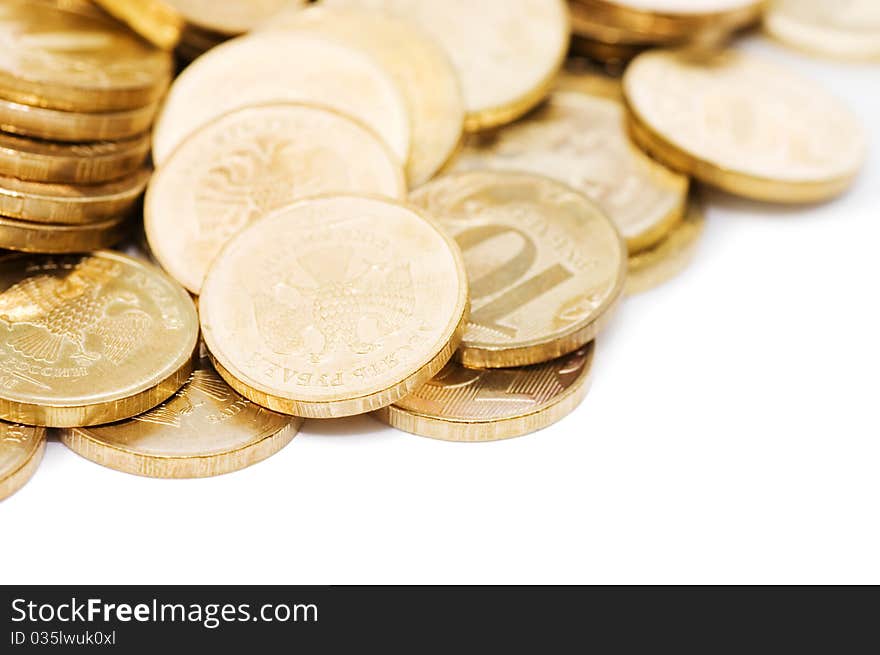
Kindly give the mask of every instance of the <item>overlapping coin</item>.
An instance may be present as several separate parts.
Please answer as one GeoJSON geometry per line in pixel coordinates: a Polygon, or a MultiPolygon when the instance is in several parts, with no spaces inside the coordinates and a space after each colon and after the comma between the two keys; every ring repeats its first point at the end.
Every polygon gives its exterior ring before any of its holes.
{"type": "Polygon", "coordinates": [[[0,422],[0,501],[4,500],[22,488],[29,480],[35,472],[42,458],[46,443],[46,428],[29,426],[4,422],[0,422]]]}
{"type": "Polygon", "coordinates": [[[441,369],[457,349],[467,312],[467,281],[459,249],[431,219],[417,209],[388,200],[351,195],[304,200],[277,211],[251,225],[228,243],[209,269],[199,304],[203,337],[219,373],[238,393],[271,410],[304,417],[327,418],[363,413],[391,404],[422,385],[441,369]]]}
{"type": "Polygon", "coordinates": [[[439,2],[432,0],[325,0],[324,4],[333,7],[358,7],[382,11],[414,21],[435,38],[446,50],[461,80],[467,114],[466,128],[473,131],[506,123],[520,116],[536,105],[550,90],[555,75],[562,64],[569,40],[569,20],[566,6],[562,0],[446,0],[439,2]]]}
{"type": "Polygon", "coordinates": [[[860,170],[866,154],[866,137],[857,119],[848,108],[812,82],[760,58],[729,50],[712,54],[683,51],[655,51],[642,54],[628,67],[624,80],[625,97],[631,112],[631,133],[638,143],[662,162],[701,181],[738,195],[773,202],[816,202],[834,197],[848,188],[860,170]]]}
{"type": "Polygon", "coordinates": [[[167,401],[145,413],[113,424],[86,428],[69,428],[62,433],[61,441],[72,450],[92,461],[124,472],[158,478],[198,478],[224,474],[253,465],[276,453],[289,443],[297,433],[302,420],[271,412],[254,404],[237,394],[219,377],[205,356],[201,360],[185,385],[167,401]]]}
{"type": "Polygon", "coordinates": [[[106,251],[85,255],[58,256],[38,255],[12,255],[0,258],[0,417],[13,422],[54,427],[94,425],[127,418],[146,411],[168,398],[183,385],[191,373],[198,334],[198,322],[194,305],[186,292],[155,268],[118,253],[106,251]]]}
{"type": "Polygon", "coordinates": [[[592,341],[612,312],[623,290],[627,263],[626,247],[610,219],[582,193],[547,177],[511,172],[475,171],[442,177],[415,191],[411,200],[432,214],[463,251],[469,281],[472,309],[458,358],[468,368],[490,368],[522,366],[548,361],[569,353],[592,341]]]}
{"type": "Polygon", "coordinates": [[[390,149],[369,129],[340,113],[318,106],[299,104],[271,104],[242,109],[223,116],[190,136],[168,159],[152,180],[145,205],[145,229],[151,252],[171,275],[194,293],[199,293],[208,267],[230,237],[255,220],[299,198],[330,193],[357,193],[402,198],[407,192],[402,170],[390,149]]]}

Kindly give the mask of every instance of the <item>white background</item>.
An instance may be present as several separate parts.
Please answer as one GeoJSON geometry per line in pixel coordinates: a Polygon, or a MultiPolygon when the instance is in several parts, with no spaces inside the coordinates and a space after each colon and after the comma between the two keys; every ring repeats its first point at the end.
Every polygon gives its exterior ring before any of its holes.
{"type": "Polygon", "coordinates": [[[575,414],[536,435],[492,444],[448,444],[396,432],[364,417],[336,422],[310,422],[285,451],[251,469],[214,479],[186,481],[148,480],[98,467],[51,441],[42,467],[24,489],[0,506],[1,583],[880,583],[880,293],[880,66],[854,66],[808,58],[754,38],[744,46],[784,60],[847,100],[869,128],[873,152],[862,179],[850,194],[832,203],[804,209],[776,208],[713,194],[707,231],[693,266],[663,288],[627,301],[598,343],[592,391],[575,414]]]}

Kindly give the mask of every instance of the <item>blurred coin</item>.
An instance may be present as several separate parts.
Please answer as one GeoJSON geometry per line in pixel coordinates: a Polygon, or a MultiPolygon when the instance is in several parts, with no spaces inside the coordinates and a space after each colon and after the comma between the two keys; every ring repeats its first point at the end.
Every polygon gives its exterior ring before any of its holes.
{"type": "Polygon", "coordinates": [[[554,76],[562,64],[567,49],[570,29],[567,7],[562,0],[444,0],[325,0],[323,4],[333,7],[357,7],[381,10],[410,19],[419,24],[446,49],[461,80],[467,114],[465,128],[474,131],[510,122],[537,104],[549,91],[554,76]]]}
{"type": "Polygon", "coordinates": [[[169,54],[146,44],[123,27],[110,21],[80,13],[61,9],[47,3],[24,0],[5,0],[0,7],[0,91],[0,97],[20,103],[63,110],[95,112],[131,109],[154,103],[164,92],[171,75],[171,58],[169,54]]]}
{"type": "Polygon", "coordinates": [[[764,0],[575,0],[577,4],[585,14],[592,15],[600,22],[604,21],[621,30],[649,35],[656,40],[680,39],[693,40],[700,37],[704,32],[729,33],[743,28],[758,21],[764,6],[764,0]]]}
{"type": "Polygon", "coordinates": [[[679,224],[661,241],[650,248],[630,256],[626,287],[626,294],[631,295],[644,292],[658,286],[672,278],[687,267],[693,257],[704,228],[704,216],[702,204],[698,200],[691,198],[684,220],[679,224]]]}
{"type": "Polygon", "coordinates": [[[122,241],[127,235],[129,222],[124,216],[80,225],[72,225],[30,222],[0,217],[0,249],[12,250],[33,253],[74,253],[110,247],[122,241]]]}
{"type": "Polygon", "coordinates": [[[412,201],[431,212],[462,249],[470,285],[472,311],[458,356],[468,368],[492,368],[528,365],[547,361],[569,353],[592,341],[617,303],[623,289],[627,260],[626,249],[615,227],[603,212],[582,194],[552,179],[528,174],[486,171],[455,174],[435,180],[413,193],[412,201]]]}
{"type": "Polygon", "coordinates": [[[60,256],[10,255],[0,260],[0,417],[25,424],[71,427],[108,423],[140,414],[166,400],[180,388],[192,372],[198,333],[198,321],[192,301],[185,291],[153,267],[115,252],[103,251],[88,255],[60,256]]]}
{"type": "Polygon", "coordinates": [[[167,4],[165,0],[94,0],[109,13],[126,24],[141,36],[160,48],[168,50],[173,49],[180,40],[184,22],[180,14],[167,4]]]}
{"type": "Polygon", "coordinates": [[[313,7],[305,10],[298,8],[275,17],[270,24],[273,28],[302,28],[341,40],[368,53],[394,77],[407,104],[412,126],[412,140],[409,158],[406,164],[407,177],[412,187],[427,181],[449,160],[460,142],[464,118],[464,106],[458,79],[445,52],[416,25],[390,17],[359,10],[335,10],[322,7],[313,7]]]}
{"type": "Polygon", "coordinates": [[[813,202],[828,199],[844,191],[855,178],[865,158],[866,143],[863,130],[849,109],[814,83],[756,57],[733,51],[697,56],[681,51],[656,51],[639,55],[625,72],[624,89],[632,120],[632,135],[640,145],[664,163],[699,180],[741,196],[774,202],[813,202]]]}
{"type": "Polygon", "coordinates": [[[0,130],[10,133],[43,139],[67,142],[85,142],[109,140],[120,140],[145,133],[151,126],[158,107],[157,102],[138,109],[115,112],[87,113],[62,111],[31,106],[0,99],[0,130]]]}
{"type": "Polygon", "coordinates": [[[198,57],[229,39],[228,36],[219,34],[201,29],[188,23],[184,29],[175,54],[187,62],[191,62],[198,57]]]}
{"type": "Polygon", "coordinates": [[[249,226],[228,244],[210,268],[199,302],[204,338],[219,373],[237,391],[258,404],[280,412],[312,418],[328,418],[368,412],[397,401],[434,376],[444,366],[457,348],[467,309],[467,282],[459,251],[434,223],[412,207],[374,198],[354,196],[326,196],[292,204],[249,226]]]}
{"type": "Polygon", "coordinates": [[[119,216],[130,210],[145,188],[150,177],[150,168],[144,167],[124,179],[92,185],[78,185],[35,182],[0,176],[0,216],[36,222],[63,224],[82,224],[119,216]]]}
{"type": "Polygon", "coordinates": [[[647,48],[647,46],[628,44],[614,44],[597,41],[573,34],[570,51],[572,54],[582,57],[587,57],[606,66],[608,70],[617,74],[621,73],[626,64],[647,48]]]}
{"type": "Polygon", "coordinates": [[[588,391],[594,344],[590,343],[570,354],[549,362],[526,367],[483,370],[468,369],[452,361],[434,378],[395,404],[377,411],[374,416],[393,427],[418,435],[454,442],[487,442],[521,436],[541,429],[563,418],[576,408],[588,391]]]}
{"type": "Polygon", "coordinates": [[[9,497],[24,486],[34,474],[44,454],[46,442],[46,429],[42,427],[24,426],[24,425],[0,422],[0,501],[9,497]]]}
{"type": "Polygon", "coordinates": [[[50,183],[93,184],[114,180],[133,173],[142,166],[149,153],[150,141],[147,135],[125,140],[90,143],[64,144],[26,138],[0,132],[0,176],[10,176],[25,180],[50,183]]]}
{"type": "Polygon", "coordinates": [[[407,194],[402,169],[389,149],[372,131],[341,114],[320,107],[298,104],[272,104],[238,110],[218,119],[187,138],[159,170],[150,185],[145,205],[145,225],[150,248],[165,269],[194,294],[200,291],[207,269],[226,242],[249,223],[299,198],[330,193],[359,193],[401,198],[407,194]]]}
{"type": "Polygon", "coordinates": [[[257,463],[280,451],[296,434],[303,420],[271,412],[248,401],[231,389],[215,372],[206,357],[200,363],[187,382],[176,394],[160,405],[145,413],[127,420],[103,426],[84,428],[71,428],[62,432],[61,439],[66,446],[91,461],[124,472],[158,478],[199,478],[219,475],[242,469],[257,463]]]}
{"type": "Polygon", "coordinates": [[[162,164],[185,137],[220,115],[242,107],[278,101],[313,102],[333,108],[361,121],[376,131],[386,142],[401,162],[407,161],[410,139],[410,125],[405,104],[395,83],[373,59],[355,49],[325,38],[299,33],[262,32],[250,36],[234,39],[215,48],[191,64],[177,79],[171,89],[154,131],[153,156],[157,164],[162,164]]]}
{"type": "Polygon", "coordinates": [[[631,253],[655,244],[682,218],[689,186],[687,178],[672,172],[645,155],[632,144],[627,133],[625,108],[620,101],[563,88],[553,92],[548,101],[516,123],[499,129],[470,136],[452,170],[504,169],[538,173],[564,182],[594,200],[613,221],[626,241],[631,253]]]}
{"type": "Polygon", "coordinates": [[[285,8],[298,8],[305,4],[308,0],[223,0],[219,2],[215,0],[164,0],[189,22],[202,29],[228,35],[238,35],[249,31],[273,18],[274,14],[285,8]]]}
{"type": "Polygon", "coordinates": [[[788,44],[821,55],[858,59],[880,58],[880,3],[876,0],[842,0],[836,3],[825,0],[771,0],[765,15],[764,24],[767,31],[775,37],[788,44]]]}

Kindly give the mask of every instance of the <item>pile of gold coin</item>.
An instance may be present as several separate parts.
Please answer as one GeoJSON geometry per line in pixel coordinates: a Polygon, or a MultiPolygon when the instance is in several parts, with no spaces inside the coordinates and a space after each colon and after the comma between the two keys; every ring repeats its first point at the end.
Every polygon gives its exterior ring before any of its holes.
{"type": "Polygon", "coordinates": [[[703,185],[764,202],[799,203],[829,200],[849,188],[866,157],[865,135],[850,110],[809,80],[724,44],[730,35],[759,21],[765,3],[748,0],[325,0],[316,6],[297,1],[99,0],[0,0],[0,34],[12,44],[0,58],[0,247],[24,252],[0,256],[0,419],[0,499],[19,489],[36,470],[50,430],[79,455],[117,470],[153,477],[204,477],[236,471],[271,456],[290,443],[305,419],[330,419],[366,413],[405,432],[448,441],[488,442],[532,433],[570,414],[586,396],[597,338],[627,296],[653,288],[683,270],[694,254],[704,225],[703,185]],[[133,206],[142,214],[142,235],[111,251],[133,206]],[[192,60],[167,89],[173,50],[192,60]],[[611,61],[630,62],[620,77],[608,73],[611,61]],[[572,31],[585,57],[568,57],[572,31]],[[151,145],[155,174],[143,165],[151,145]],[[145,136],[161,100],[151,137],[145,136]]]}
{"type": "Polygon", "coordinates": [[[114,245],[125,236],[126,222],[150,178],[147,163],[150,146],[149,129],[171,78],[171,56],[147,44],[91,7],[75,5],[62,6],[43,0],[4,0],[0,7],[5,52],[0,59],[0,248],[29,252],[48,253],[80,252],[114,245]]]}

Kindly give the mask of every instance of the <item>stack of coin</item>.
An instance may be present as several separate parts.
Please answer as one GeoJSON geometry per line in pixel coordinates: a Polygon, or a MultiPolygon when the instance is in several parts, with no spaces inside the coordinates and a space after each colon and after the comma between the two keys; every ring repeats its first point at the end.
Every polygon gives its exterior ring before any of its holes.
{"type": "Polygon", "coordinates": [[[716,43],[726,39],[731,33],[758,22],[764,0],[569,0],[574,36],[572,47],[575,53],[612,65],[624,64],[641,52],[652,47],[661,47],[691,42],[716,43]]]}
{"type": "Polygon", "coordinates": [[[92,9],[67,2],[62,5],[46,0],[6,0],[1,7],[6,45],[0,61],[0,248],[31,252],[54,253],[76,252],[104,247],[119,241],[125,234],[126,220],[146,185],[149,173],[145,163],[149,153],[149,128],[170,79],[171,56],[147,44],[121,26],[92,9]]]}

